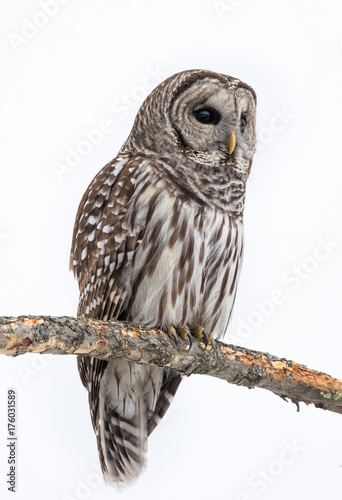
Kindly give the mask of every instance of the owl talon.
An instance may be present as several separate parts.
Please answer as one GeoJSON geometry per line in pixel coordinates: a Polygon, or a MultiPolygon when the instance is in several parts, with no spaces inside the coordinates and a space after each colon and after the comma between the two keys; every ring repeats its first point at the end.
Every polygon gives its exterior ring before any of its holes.
{"type": "Polygon", "coordinates": [[[189,343],[189,348],[188,350],[190,351],[192,347],[192,337],[189,331],[187,334],[187,336],[189,343]]]}
{"type": "Polygon", "coordinates": [[[188,339],[188,335],[190,331],[188,327],[185,326],[177,329],[177,332],[179,335],[183,340],[187,340],[188,339]]]}
{"type": "Polygon", "coordinates": [[[208,345],[214,345],[214,340],[212,334],[207,334],[204,330],[202,326],[199,326],[191,330],[192,335],[196,338],[200,340],[204,343],[205,347],[206,349],[208,345]]]}
{"type": "Polygon", "coordinates": [[[177,335],[176,330],[174,327],[170,326],[167,330],[167,334],[172,341],[173,339],[176,347],[178,346],[178,339],[177,335]]]}
{"type": "Polygon", "coordinates": [[[174,341],[176,347],[178,347],[178,338],[176,334],[175,333],[172,337],[172,338],[174,341]]]}

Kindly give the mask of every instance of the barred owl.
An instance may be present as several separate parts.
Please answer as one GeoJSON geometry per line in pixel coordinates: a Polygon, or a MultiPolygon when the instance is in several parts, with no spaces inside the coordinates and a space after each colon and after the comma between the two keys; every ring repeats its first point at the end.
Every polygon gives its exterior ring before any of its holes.
{"type": "MultiPolygon", "coordinates": [[[[227,329],[235,297],[243,250],[243,216],[246,182],[250,171],[255,145],[255,119],[256,95],[252,88],[237,79],[205,70],[189,70],[174,75],[162,83],[147,97],[137,114],[132,130],[117,156],[98,173],[88,187],[79,206],[74,228],[70,265],[78,281],[80,291],[78,315],[103,320],[115,318],[161,329],[180,342],[191,342],[192,336],[203,339],[204,344],[223,335],[227,329]]],[[[181,377],[175,370],[137,364],[120,358],[107,361],[78,356],[78,367],[82,382],[88,391],[91,419],[96,436],[102,471],[107,482],[128,483],[137,478],[146,464],[147,438],[164,416],[181,381],[181,377]]]]}

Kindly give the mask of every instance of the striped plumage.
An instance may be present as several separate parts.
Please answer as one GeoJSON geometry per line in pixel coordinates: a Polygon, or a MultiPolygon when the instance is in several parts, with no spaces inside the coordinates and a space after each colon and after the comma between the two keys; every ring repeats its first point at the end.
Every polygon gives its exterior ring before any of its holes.
{"type": "MultiPolygon", "coordinates": [[[[243,213],[246,181],[248,177],[255,145],[255,95],[252,89],[236,79],[207,71],[194,70],[176,74],[158,86],[145,101],[139,111],[130,135],[115,159],[104,167],[92,181],[82,199],[76,216],[70,262],[79,283],[80,293],[78,315],[105,320],[118,318],[166,330],[170,327],[195,329],[201,327],[215,338],[222,336],[227,328],[235,298],[243,248],[243,213]],[[215,123],[199,121],[198,110],[208,118],[208,111],[215,119],[215,123]]],[[[81,379],[88,391],[92,422],[96,434],[102,470],[107,481],[129,482],[137,477],[146,463],[147,437],[163,417],[182,379],[174,370],[140,365],[123,360],[100,361],[92,358],[78,357],[78,363],[81,379]]]]}

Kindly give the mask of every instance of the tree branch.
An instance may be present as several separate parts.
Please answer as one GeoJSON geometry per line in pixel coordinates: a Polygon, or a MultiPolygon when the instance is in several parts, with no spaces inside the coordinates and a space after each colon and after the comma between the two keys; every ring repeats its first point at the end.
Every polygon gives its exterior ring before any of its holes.
{"type": "Polygon", "coordinates": [[[183,340],[176,347],[166,334],[158,330],[118,321],[105,322],[83,318],[38,316],[34,317],[22,317],[13,318],[0,317],[0,354],[15,356],[26,353],[71,354],[89,356],[105,359],[117,357],[144,364],[151,364],[163,367],[171,367],[185,375],[196,373],[217,377],[231,383],[251,388],[258,387],[266,389],[285,399],[289,399],[298,405],[298,402],[313,403],[316,407],[342,414],[342,381],[320,372],[309,369],[303,365],[265,353],[216,342],[214,347],[210,346],[206,348],[203,343],[194,339],[191,351],[183,340]]]}

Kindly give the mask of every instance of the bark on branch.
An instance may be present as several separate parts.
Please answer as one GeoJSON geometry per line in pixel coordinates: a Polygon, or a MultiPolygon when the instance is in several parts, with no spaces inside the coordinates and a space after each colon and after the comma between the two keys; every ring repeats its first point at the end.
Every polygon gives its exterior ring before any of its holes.
{"type": "Polygon", "coordinates": [[[298,405],[299,402],[311,403],[320,408],[342,414],[342,381],[294,362],[265,353],[216,342],[215,347],[209,346],[205,348],[204,344],[194,339],[190,352],[186,343],[180,340],[178,347],[161,331],[123,322],[114,321],[106,322],[83,318],[63,317],[0,317],[0,354],[15,356],[26,353],[78,354],[105,359],[117,357],[144,364],[151,364],[163,367],[171,367],[185,375],[196,373],[217,377],[237,385],[241,385],[251,388],[258,387],[266,389],[285,399],[289,399],[298,405]]]}

